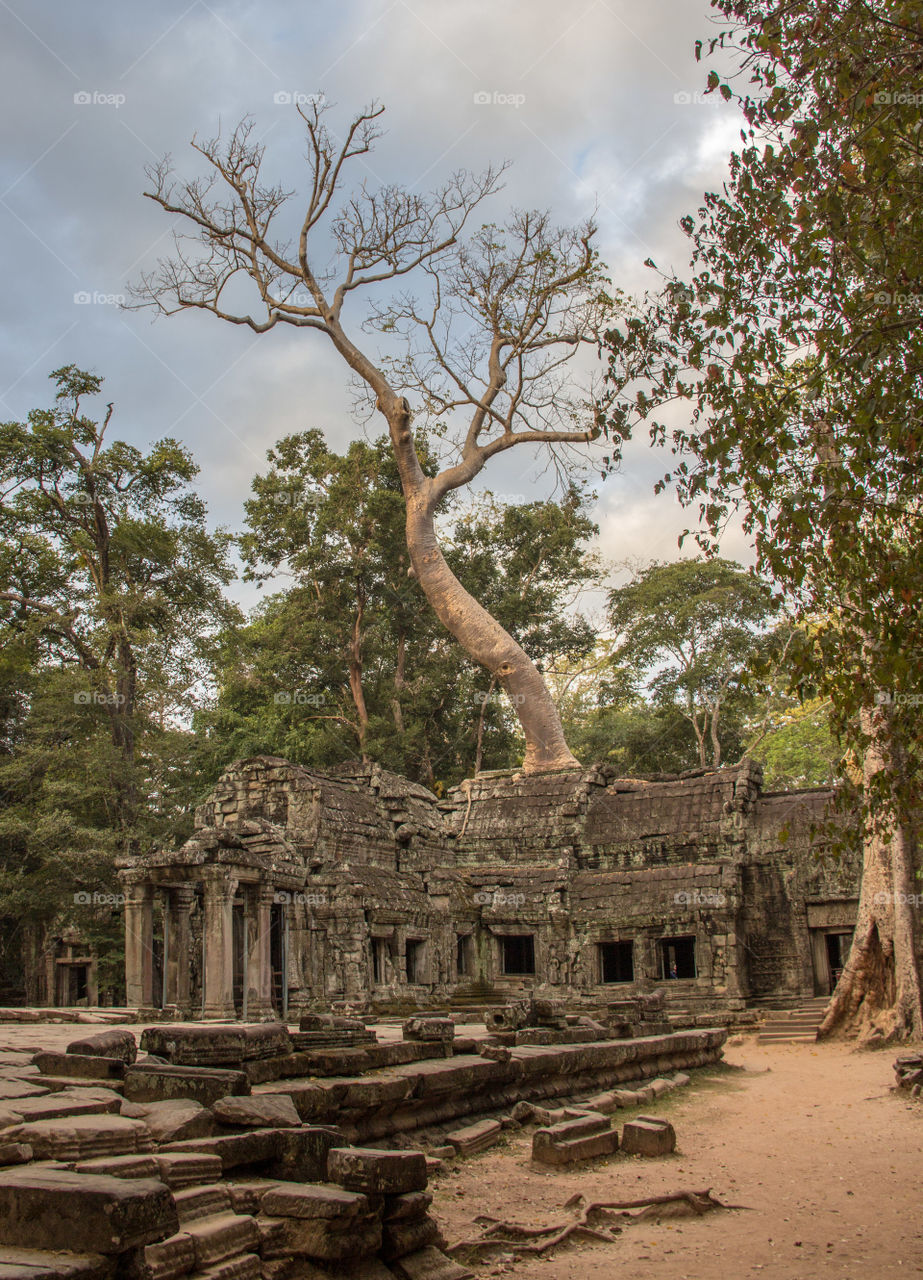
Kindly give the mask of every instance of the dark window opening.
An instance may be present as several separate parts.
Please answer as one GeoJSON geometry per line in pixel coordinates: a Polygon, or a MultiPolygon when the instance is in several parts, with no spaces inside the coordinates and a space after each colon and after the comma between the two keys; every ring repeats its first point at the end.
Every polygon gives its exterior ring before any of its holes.
{"type": "Polygon", "coordinates": [[[421,940],[415,940],[407,939],[405,951],[406,965],[406,977],[408,983],[415,984],[423,981],[423,966],[425,942],[421,940]]]}
{"type": "Polygon", "coordinates": [[[503,974],[520,975],[535,974],[535,958],[534,935],[511,935],[501,938],[503,974]]]}
{"type": "Polygon", "coordinates": [[[634,979],[633,950],[633,941],[601,942],[599,947],[601,983],[631,983],[634,979]]]}
{"type": "Polygon", "coordinates": [[[691,936],[661,939],[659,944],[661,957],[661,977],[666,980],[671,979],[691,979],[697,977],[695,957],[695,938],[691,936]]]}
{"type": "Polygon", "coordinates": [[[458,977],[470,976],[473,970],[473,937],[469,935],[457,935],[456,962],[457,973],[458,977]]]}

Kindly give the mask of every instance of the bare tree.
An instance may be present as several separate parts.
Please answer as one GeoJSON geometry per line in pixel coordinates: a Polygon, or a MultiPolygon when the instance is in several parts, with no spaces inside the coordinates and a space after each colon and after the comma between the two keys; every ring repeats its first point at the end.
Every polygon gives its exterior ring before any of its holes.
{"type": "Polygon", "coordinates": [[[287,239],[277,233],[295,193],[263,180],[264,147],[254,139],[252,122],[244,120],[229,138],[191,143],[209,167],[206,177],[177,182],[168,157],[148,172],[153,188],[145,193],[188,228],[175,236],[175,253],[135,286],[132,305],[154,306],[165,315],[195,307],[262,334],[282,323],[325,333],[388,426],[406,500],[408,545],[412,569],[437,616],[470,655],[485,666],[509,694],[525,732],[527,773],[576,767],[544,679],[519,645],[457,581],[440,550],[434,518],[441,498],[475,478],[489,459],[519,445],[557,449],[584,445],[601,433],[593,389],[578,385],[566,367],[584,345],[595,346],[612,304],[593,243],[596,228],[591,220],[572,230],[555,227],[546,213],[515,212],[504,226],[486,225],[460,239],[472,214],[499,186],[502,167],[476,176],[461,171],[426,197],[391,185],[371,190],[364,184],[334,210],[346,167],[373,149],[383,108],[374,104],[356,117],[339,144],[323,122],[324,107],[298,108],[307,132],[307,181],[300,227],[287,239]],[[410,395],[424,421],[446,423],[452,450],[439,474],[425,474],[415,447],[410,395]],[[370,356],[344,324],[344,309],[356,292],[366,296],[359,329],[382,335],[383,352],[370,356]],[[248,277],[259,294],[258,316],[235,310],[227,299],[238,276],[248,277]],[[407,284],[417,291],[397,294],[407,284]]]}

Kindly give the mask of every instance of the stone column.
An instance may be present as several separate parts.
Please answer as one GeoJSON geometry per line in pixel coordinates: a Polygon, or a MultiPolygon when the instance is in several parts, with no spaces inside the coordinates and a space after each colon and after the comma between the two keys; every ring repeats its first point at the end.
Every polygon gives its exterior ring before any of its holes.
{"type": "Polygon", "coordinates": [[[237,878],[223,867],[210,869],[203,873],[204,897],[204,1003],[203,1016],[207,1018],[236,1019],[233,997],[233,927],[232,920],[233,902],[238,883],[237,878]]]}
{"type": "Polygon", "coordinates": [[[183,885],[169,890],[170,950],[168,960],[167,1003],[175,1006],[187,1017],[191,1011],[191,970],[192,962],[191,909],[195,899],[195,889],[190,885],[183,885]]]}
{"type": "Polygon", "coordinates": [[[274,886],[262,882],[251,890],[249,921],[247,981],[247,1019],[255,1021],[273,1020],[274,1016],[272,1005],[271,970],[271,910],[274,900],[274,886]]]}
{"type": "Polygon", "coordinates": [[[129,882],[126,886],[125,911],[125,943],[126,995],[128,1005],[149,1010],[153,1005],[153,885],[143,882],[129,882]]]}

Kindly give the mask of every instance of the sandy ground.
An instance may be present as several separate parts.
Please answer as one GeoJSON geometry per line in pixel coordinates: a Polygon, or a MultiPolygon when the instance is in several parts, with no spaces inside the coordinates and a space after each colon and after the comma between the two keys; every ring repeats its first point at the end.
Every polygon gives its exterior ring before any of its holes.
{"type": "Polygon", "coordinates": [[[923,1273],[923,1104],[891,1094],[893,1051],[860,1052],[838,1045],[758,1045],[751,1041],[726,1050],[726,1060],[742,1070],[694,1077],[693,1086],[643,1110],[669,1116],[678,1133],[676,1154],[654,1161],[618,1156],[567,1172],[547,1171],[530,1163],[530,1138],[517,1134],[509,1143],[454,1166],[436,1180],[434,1209],[450,1242],[480,1234],[471,1220],[480,1212],[534,1227],[568,1219],[561,1205],[577,1191],[597,1200],[626,1200],[675,1191],[711,1188],[722,1201],[750,1206],[749,1210],[627,1225],[610,1245],[592,1242],[566,1246],[547,1259],[484,1263],[478,1275],[510,1275],[516,1280],[606,1280],[637,1275],[649,1280],[738,1280],[738,1276],[873,1279],[923,1273]]]}

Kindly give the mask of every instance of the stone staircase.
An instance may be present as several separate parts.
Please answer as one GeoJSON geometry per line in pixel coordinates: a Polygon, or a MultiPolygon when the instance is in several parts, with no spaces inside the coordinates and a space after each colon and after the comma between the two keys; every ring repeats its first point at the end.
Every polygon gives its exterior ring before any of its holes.
{"type": "Polygon", "coordinates": [[[767,1009],[764,1025],[757,1038],[757,1043],[806,1043],[815,1041],[817,1031],[822,1021],[829,1002],[829,997],[816,997],[804,1001],[794,1008],[776,1009],[767,1009]]]}

